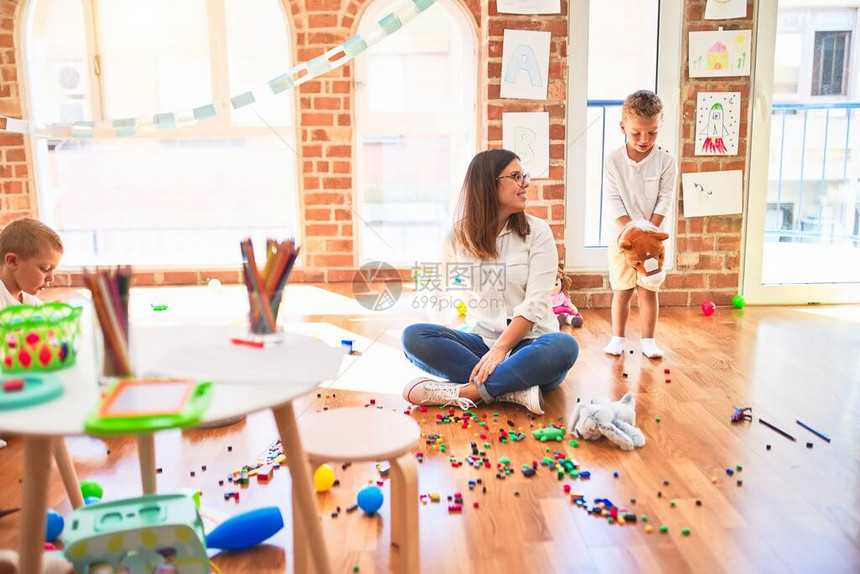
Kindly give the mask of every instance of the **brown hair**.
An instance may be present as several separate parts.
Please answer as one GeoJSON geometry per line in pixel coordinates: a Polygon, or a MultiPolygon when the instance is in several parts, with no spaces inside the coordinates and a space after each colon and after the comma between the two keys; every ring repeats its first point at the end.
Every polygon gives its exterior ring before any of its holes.
{"type": "Polygon", "coordinates": [[[663,105],[661,100],[654,92],[647,90],[639,90],[628,96],[624,101],[622,108],[622,118],[630,116],[636,116],[650,119],[663,113],[663,105]]]}
{"type": "MultiPolygon", "coordinates": [[[[457,207],[457,214],[453,228],[453,234],[455,246],[480,260],[492,260],[498,257],[496,242],[502,223],[498,221],[498,177],[511,162],[520,159],[515,153],[504,149],[493,149],[478,153],[470,163],[460,194],[457,207]]],[[[510,215],[506,223],[508,228],[524,239],[530,231],[525,213],[521,212],[510,215]]]]}
{"type": "Polygon", "coordinates": [[[36,255],[45,248],[50,248],[60,253],[64,251],[62,242],[58,234],[52,229],[43,223],[33,218],[22,218],[9,223],[0,233],[0,265],[8,253],[14,253],[24,259],[28,259],[36,255]]]}
{"type": "Polygon", "coordinates": [[[565,274],[564,267],[563,263],[559,263],[556,280],[561,280],[561,292],[568,294],[572,286],[572,280],[569,276],[565,274]]]}

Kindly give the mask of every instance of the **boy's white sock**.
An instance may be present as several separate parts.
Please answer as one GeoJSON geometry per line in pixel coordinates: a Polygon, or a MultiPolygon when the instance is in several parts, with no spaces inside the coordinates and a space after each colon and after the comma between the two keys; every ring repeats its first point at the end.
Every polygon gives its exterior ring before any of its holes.
{"type": "Polygon", "coordinates": [[[659,358],[663,356],[663,351],[657,346],[654,338],[643,338],[641,341],[641,348],[642,352],[646,357],[651,358],[659,358]]]}
{"type": "Polygon", "coordinates": [[[626,343],[626,338],[624,337],[612,336],[610,342],[603,349],[605,353],[616,356],[620,356],[624,352],[624,348],[626,343]]]}

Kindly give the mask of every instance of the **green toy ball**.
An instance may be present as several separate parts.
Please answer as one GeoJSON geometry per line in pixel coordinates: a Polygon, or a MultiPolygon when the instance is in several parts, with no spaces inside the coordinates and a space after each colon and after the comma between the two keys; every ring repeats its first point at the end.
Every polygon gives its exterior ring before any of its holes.
{"type": "Polygon", "coordinates": [[[81,492],[84,499],[89,498],[96,498],[101,499],[103,496],[103,490],[102,486],[98,483],[94,481],[87,480],[81,482],[80,485],[81,492]]]}
{"type": "Polygon", "coordinates": [[[335,473],[332,467],[326,463],[318,467],[314,473],[313,478],[315,489],[319,492],[325,492],[333,487],[335,480],[335,473]]]}
{"type": "Polygon", "coordinates": [[[739,294],[735,294],[732,299],[732,304],[734,308],[739,309],[743,309],[746,303],[744,297],[739,294]]]}

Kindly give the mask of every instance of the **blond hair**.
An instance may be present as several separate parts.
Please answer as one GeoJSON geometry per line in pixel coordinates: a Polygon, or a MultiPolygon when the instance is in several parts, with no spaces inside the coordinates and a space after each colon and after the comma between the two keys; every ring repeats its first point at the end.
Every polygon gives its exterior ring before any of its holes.
{"type": "Polygon", "coordinates": [[[631,116],[636,116],[648,119],[661,115],[663,111],[663,105],[661,100],[654,92],[647,90],[639,90],[628,96],[624,101],[622,108],[622,119],[631,116]]]}
{"type": "Polygon", "coordinates": [[[59,235],[52,229],[43,223],[33,218],[22,218],[9,223],[0,233],[0,265],[8,253],[14,253],[24,259],[28,259],[40,253],[43,249],[48,248],[63,254],[64,248],[59,235]]]}

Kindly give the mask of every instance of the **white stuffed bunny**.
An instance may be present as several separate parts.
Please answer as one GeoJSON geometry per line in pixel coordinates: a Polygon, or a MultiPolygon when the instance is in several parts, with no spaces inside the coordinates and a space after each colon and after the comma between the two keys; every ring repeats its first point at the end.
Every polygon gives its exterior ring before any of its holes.
{"type": "Polygon", "coordinates": [[[644,446],[645,438],[643,434],[635,425],[635,396],[629,391],[619,401],[611,402],[603,395],[593,399],[590,403],[578,402],[569,420],[568,426],[570,430],[586,440],[597,440],[604,436],[622,449],[629,451],[636,447],[644,446]]]}

